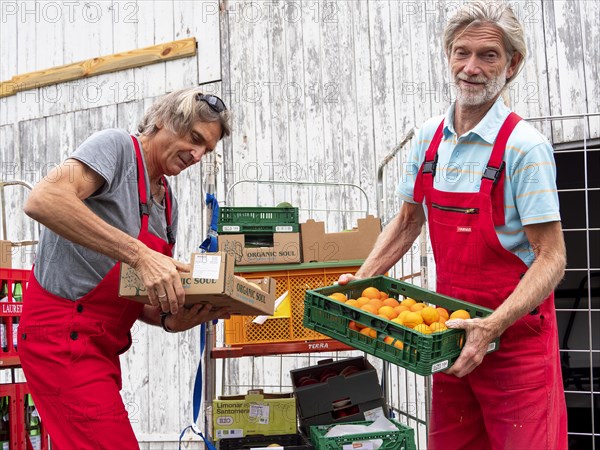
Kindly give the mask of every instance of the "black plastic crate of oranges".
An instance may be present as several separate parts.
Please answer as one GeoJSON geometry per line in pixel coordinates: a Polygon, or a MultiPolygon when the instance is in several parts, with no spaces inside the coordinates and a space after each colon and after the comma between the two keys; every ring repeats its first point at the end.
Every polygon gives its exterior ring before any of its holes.
{"type": "MultiPolygon", "coordinates": [[[[305,292],[304,326],[324,334],[358,349],[407,369],[420,375],[427,375],[446,369],[452,365],[459,355],[465,340],[465,331],[445,328],[445,313],[448,317],[467,318],[481,318],[493,313],[490,309],[433,292],[426,289],[385,276],[379,276],[350,282],[346,285],[335,285],[305,292]],[[387,308],[381,310],[382,306],[389,306],[393,313],[387,308]],[[409,310],[405,315],[402,306],[409,310]],[[425,310],[424,316],[420,310],[425,310]]],[[[499,346],[499,339],[490,344],[488,352],[495,351],[499,346]]]]}

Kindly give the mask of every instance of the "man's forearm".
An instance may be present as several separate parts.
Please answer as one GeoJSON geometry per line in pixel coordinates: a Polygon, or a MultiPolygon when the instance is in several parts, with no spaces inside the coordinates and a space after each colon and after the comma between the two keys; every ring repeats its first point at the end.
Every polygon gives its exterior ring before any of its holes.
{"type": "Polygon", "coordinates": [[[506,329],[520,318],[534,310],[544,301],[556,287],[563,277],[566,264],[566,254],[560,223],[545,226],[555,228],[549,231],[549,235],[546,239],[547,244],[539,248],[536,244],[532,243],[536,258],[512,293],[495,311],[489,318],[499,337],[506,329]]]}

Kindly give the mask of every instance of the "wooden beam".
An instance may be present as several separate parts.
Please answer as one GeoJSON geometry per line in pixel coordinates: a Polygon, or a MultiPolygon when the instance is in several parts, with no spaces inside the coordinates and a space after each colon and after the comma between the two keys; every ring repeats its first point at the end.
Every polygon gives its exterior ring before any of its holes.
{"type": "Polygon", "coordinates": [[[9,81],[0,82],[0,97],[5,97],[16,94],[18,92],[98,75],[147,65],[185,57],[196,56],[196,38],[188,38],[162,44],[115,54],[98,57],[79,62],[43,70],[13,76],[9,81]]]}

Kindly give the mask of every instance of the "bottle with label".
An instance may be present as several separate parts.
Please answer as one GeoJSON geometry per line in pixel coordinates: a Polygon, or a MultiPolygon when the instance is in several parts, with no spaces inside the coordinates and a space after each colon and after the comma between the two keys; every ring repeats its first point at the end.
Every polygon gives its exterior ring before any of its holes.
{"type": "Polygon", "coordinates": [[[33,450],[41,450],[41,445],[42,441],[41,436],[41,426],[40,422],[39,415],[35,406],[31,395],[26,393],[26,398],[25,405],[26,403],[25,414],[25,421],[26,431],[33,450]]]}
{"type": "MultiPolygon", "coordinates": [[[[7,332],[6,321],[11,319],[8,317],[0,317],[0,345],[1,351],[5,352],[8,351],[8,343],[7,332]]],[[[0,303],[8,303],[8,284],[6,280],[2,280],[2,283],[0,291],[0,303]]]]}
{"type": "Polygon", "coordinates": [[[10,447],[10,433],[9,410],[9,396],[4,397],[0,398],[0,450],[8,450],[10,447]]]}
{"type": "MultiPolygon", "coordinates": [[[[14,285],[13,292],[13,300],[16,304],[22,302],[22,284],[20,281],[16,281],[14,285]]],[[[19,316],[13,317],[12,332],[13,346],[16,351],[17,348],[17,340],[19,324],[19,316]]]]}

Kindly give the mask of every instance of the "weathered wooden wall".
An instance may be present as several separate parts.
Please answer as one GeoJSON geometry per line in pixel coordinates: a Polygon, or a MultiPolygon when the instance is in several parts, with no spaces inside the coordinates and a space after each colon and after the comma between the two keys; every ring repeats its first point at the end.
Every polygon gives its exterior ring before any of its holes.
{"type": "MultiPolygon", "coordinates": [[[[440,38],[446,19],[456,9],[457,1],[352,0],[344,1],[231,1],[131,1],[41,2],[2,2],[0,12],[0,81],[22,73],[187,37],[198,38],[198,56],[20,93],[0,100],[0,156],[3,180],[16,178],[34,183],[94,131],[115,126],[133,130],[144,110],[157,96],[181,87],[202,84],[207,92],[220,93],[234,113],[234,133],[221,147],[225,162],[219,178],[219,198],[224,202],[226,189],[242,179],[249,182],[234,187],[229,204],[268,206],[287,200],[303,209],[302,217],[326,218],[329,230],[350,228],[361,213],[343,213],[339,210],[367,210],[366,202],[359,190],[339,183],[355,184],[366,192],[369,213],[376,213],[375,194],[378,165],[405,133],[432,115],[443,113],[449,104],[448,73],[440,38]],[[330,187],[298,187],[296,181],[330,183],[330,187]],[[272,180],[291,182],[286,186],[272,186],[272,180]]],[[[600,111],[599,51],[600,45],[600,7],[596,1],[525,0],[512,2],[526,29],[530,52],[524,70],[510,90],[512,105],[523,116],[573,114],[600,111]]],[[[195,331],[172,337],[142,324],[134,330],[135,344],[123,361],[125,379],[123,396],[131,409],[136,432],[148,448],[174,448],[170,440],[191,416],[189,395],[198,354],[195,331]]],[[[177,255],[184,258],[204,237],[201,196],[202,170],[194,168],[173,181],[182,207],[177,255]]],[[[17,189],[8,197],[9,239],[20,240],[33,236],[36,227],[20,213],[26,192],[17,189]]],[[[384,183],[386,218],[400,206],[393,194],[406,155],[402,154],[385,171],[384,183]]],[[[229,382],[244,384],[244,374],[253,374],[252,384],[259,385],[266,380],[265,369],[256,370],[234,363],[229,382]]],[[[578,130],[566,120],[563,125],[543,128],[556,143],[578,138],[578,130]]],[[[31,262],[31,254],[22,251],[16,259],[25,266],[31,262]]],[[[600,123],[591,123],[591,138],[600,135],[600,123]]],[[[419,268],[419,260],[408,258],[406,263],[419,268]]]]}

